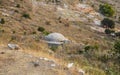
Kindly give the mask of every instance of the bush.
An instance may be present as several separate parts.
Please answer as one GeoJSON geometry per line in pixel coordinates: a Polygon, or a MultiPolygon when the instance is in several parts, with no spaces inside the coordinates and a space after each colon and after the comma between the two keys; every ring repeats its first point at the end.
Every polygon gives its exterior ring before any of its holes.
{"type": "Polygon", "coordinates": [[[46,21],[46,25],[51,25],[50,22],[51,21],[46,21]]]}
{"type": "Polygon", "coordinates": [[[105,63],[107,63],[109,59],[110,59],[108,55],[105,54],[100,57],[98,59],[105,63]]]}
{"type": "Polygon", "coordinates": [[[110,29],[105,29],[105,33],[108,34],[115,33],[115,31],[110,29]]]}
{"type": "Polygon", "coordinates": [[[45,29],[42,27],[38,27],[38,31],[43,32],[45,29]]]}
{"type": "Polygon", "coordinates": [[[23,34],[26,35],[27,33],[25,30],[23,34]]]}
{"type": "Polygon", "coordinates": [[[115,41],[114,46],[113,54],[117,59],[118,62],[120,62],[120,40],[116,40],[118,41],[115,41]]]}
{"type": "Polygon", "coordinates": [[[85,48],[85,52],[86,52],[92,49],[92,46],[91,46],[87,45],[89,46],[85,46],[84,50],[85,48]]]}
{"type": "Polygon", "coordinates": [[[51,33],[47,31],[43,31],[43,34],[46,35],[50,34],[51,33]]]}
{"type": "Polygon", "coordinates": [[[106,70],[106,74],[109,75],[118,75],[120,74],[115,71],[117,70],[113,68],[109,68],[106,70]]]}
{"type": "Polygon", "coordinates": [[[5,24],[5,21],[3,17],[0,22],[1,24],[5,24]]]}
{"type": "Polygon", "coordinates": [[[17,32],[13,31],[11,32],[14,34],[17,32]]]}
{"type": "Polygon", "coordinates": [[[55,52],[58,48],[58,46],[52,46],[50,49],[55,52]]]}
{"type": "Polygon", "coordinates": [[[6,31],[3,29],[1,30],[0,31],[0,32],[4,33],[6,31]]]}
{"type": "Polygon", "coordinates": [[[17,4],[16,7],[19,8],[20,8],[20,4],[17,4]]]}
{"type": "Polygon", "coordinates": [[[23,13],[22,17],[30,19],[30,15],[26,13],[23,13]]]}
{"type": "Polygon", "coordinates": [[[88,45],[84,47],[85,52],[86,52],[94,50],[98,50],[99,48],[99,46],[97,45],[88,45]]]}
{"type": "Polygon", "coordinates": [[[118,21],[120,22],[120,17],[119,15],[118,21]]]}
{"type": "Polygon", "coordinates": [[[33,30],[32,34],[36,34],[35,30],[34,32],[33,30]]]}
{"type": "Polygon", "coordinates": [[[114,45],[114,48],[115,50],[114,49],[115,53],[116,53],[120,55],[120,41],[116,41],[114,45]]]}
{"type": "Polygon", "coordinates": [[[109,17],[113,16],[115,12],[111,5],[105,4],[104,5],[100,5],[99,12],[100,10],[101,14],[103,14],[105,16],[109,17]]]}
{"type": "Polygon", "coordinates": [[[118,33],[115,33],[117,37],[120,37],[120,32],[116,32],[118,33]]]}
{"type": "Polygon", "coordinates": [[[108,28],[114,28],[115,26],[115,22],[112,20],[108,18],[104,18],[101,22],[102,26],[108,28]]]}

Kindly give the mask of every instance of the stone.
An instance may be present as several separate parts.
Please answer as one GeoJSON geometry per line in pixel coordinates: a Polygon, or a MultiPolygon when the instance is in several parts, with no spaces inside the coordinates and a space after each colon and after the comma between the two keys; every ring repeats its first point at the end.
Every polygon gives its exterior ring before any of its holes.
{"type": "Polygon", "coordinates": [[[85,75],[85,71],[84,71],[81,69],[79,69],[79,71],[80,75],[85,75]]]}
{"type": "Polygon", "coordinates": [[[14,44],[8,44],[8,47],[13,50],[18,50],[20,47],[18,45],[14,44]]]}
{"type": "Polygon", "coordinates": [[[68,63],[67,68],[69,68],[73,67],[73,64],[75,63],[68,63]]]}
{"type": "Polygon", "coordinates": [[[55,67],[57,65],[55,64],[51,64],[51,67],[55,67]]]}
{"type": "Polygon", "coordinates": [[[43,58],[43,60],[48,61],[50,59],[46,58],[43,58]]]}

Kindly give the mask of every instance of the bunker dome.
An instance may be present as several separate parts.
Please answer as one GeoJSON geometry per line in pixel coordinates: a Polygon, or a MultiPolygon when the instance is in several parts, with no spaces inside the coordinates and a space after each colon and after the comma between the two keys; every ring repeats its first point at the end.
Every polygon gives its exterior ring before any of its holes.
{"type": "Polygon", "coordinates": [[[45,40],[51,42],[65,42],[70,41],[61,34],[59,33],[52,33],[50,34],[46,36],[45,35],[45,40]]]}

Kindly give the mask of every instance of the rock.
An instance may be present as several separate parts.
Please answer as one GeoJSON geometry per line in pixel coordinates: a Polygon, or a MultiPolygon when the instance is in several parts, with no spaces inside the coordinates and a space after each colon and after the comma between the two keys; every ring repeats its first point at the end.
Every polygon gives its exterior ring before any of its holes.
{"type": "Polygon", "coordinates": [[[79,69],[79,71],[80,75],[85,75],[85,71],[84,71],[81,69],[79,69]]]}
{"type": "Polygon", "coordinates": [[[9,15],[9,14],[3,12],[2,15],[6,17],[10,16],[9,15]]]}
{"type": "Polygon", "coordinates": [[[31,63],[32,63],[34,67],[36,67],[40,66],[39,63],[40,62],[36,62],[32,61],[31,63]]]}
{"type": "Polygon", "coordinates": [[[47,51],[51,54],[53,54],[55,53],[51,50],[49,50],[47,51]]]}
{"type": "Polygon", "coordinates": [[[74,63],[68,63],[67,68],[71,68],[72,67],[74,63]]]}
{"type": "Polygon", "coordinates": [[[47,58],[46,58],[42,58],[46,61],[50,60],[47,58]]]}
{"type": "Polygon", "coordinates": [[[8,47],[13,50],[18,50],[20,47],[18,45],[14,44],[8,44],[8,47]]]}
{"type": "Polygon", "coordinates": [[[101,24],[101,20],[95,19],[94,18],[94,22],[95,24],[100,26],[101,24]]]}
{"type": "Polygon", "coordinates": [[[40,60],[43,60],[45,58],[41,57],[40,56],[40,60]]]}
{"type": "Polygon", "coordinates": [[[57,65],[55,64],[51,64],[51,67],[55,67],[57,65]]]}
{"type": "Polygon", "coordinates": [[[10,0],[12,2],[16,2],[14,0],[10,0]]]}
{"type": "Polygon", "coordinates": [[[64,8],[67,9],[69,8],[67,4],[64,4],[64,8]]]}

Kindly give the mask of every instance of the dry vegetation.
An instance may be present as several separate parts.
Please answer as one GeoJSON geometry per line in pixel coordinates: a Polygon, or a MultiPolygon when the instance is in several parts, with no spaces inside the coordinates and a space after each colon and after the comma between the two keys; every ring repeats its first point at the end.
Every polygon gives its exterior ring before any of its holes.
{"type": "MultiPolygon", "coordinates": [[[[91,29],[90,26],[94,26],[95,25],[88,22],[74,21],[70,21],[64,18],[59,18],[57,8],[57,6],[50,4],[51,3],[45,4],[39,3],[39,5],[32,4],[30,0],[29,1],[25,0],[13,0],[14,2],[11,0],[5,1],[6,0],[1,0],[0,3],[0,18],[4,18],[5,22],[5,24],[0,24],[0,45],[6,45],[9,43],[14,43],[19,44],[23,52],[30,54],[37,57],[46,57],[55,60],[60,64],[64,66],[68,63],[70,62],[74,62],[76,68],[71,70],[71,72],[76,73],[72,75],[77,75],[76,69],[82,68],[86,73],[86,75],[119,75],[120,65],[118,61],[118,63],[114,62],[117,60],[109,58],[105,57],[105,55],[109,55],[109,51],[114,48],[113,47],[114,39],[105,35],[104,33],[97,32],[91,29]],[[74,43],[67,45],[66,45],[62,48],[58,48],[56,52],[52,53],[54,54],[49,53],[50,49],[46,43],[42,38],[45,34],[41,32],[37,31],[38,27],[42,26],[47,32],[56,32],[60,33],[64,35],[74,43]],[[84,47],[87,47],[85,46],[89,45],[93,47],[93,49],[88,51],[85,51],[84,47]],[[110,72],[112,72],[111,74],[107,74],[105,70],[107,67],[110,72]]],[[[69,4],[70,7],[73,7],[77,2],[78,4],[79,0],[63,0],[62,4],[63,3],[69,4]]],[[[98,4],[101,4],[101,2],[92,0],[86,2],[87,4],[94,3],[95,1],[96,5],[94,7],[95,10],[97,10],[98,4]]],[[[64,75],[62,69],[59,73],[59,75],[64,75]]],[[[0,61],[4,62],[4,61],[1,56],[0,61]]],[[[8,60],[10,58],[5,58],[5,60],[8,60]]],[[[37,0],[38,1],[40,2],[44,0],[37,0]]],[[[99,1],[103,1],[105,0],[101,0],[99,1]]]]}

